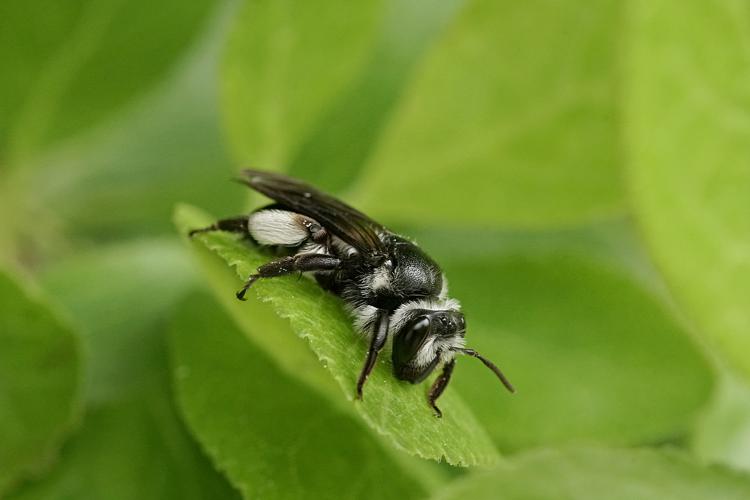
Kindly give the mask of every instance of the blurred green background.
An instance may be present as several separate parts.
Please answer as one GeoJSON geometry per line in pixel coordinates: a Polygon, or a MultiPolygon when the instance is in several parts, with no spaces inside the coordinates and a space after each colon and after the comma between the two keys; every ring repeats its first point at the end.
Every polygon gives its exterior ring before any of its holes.
{"type": "Polygon", "coordinates": [[[0,10],[0,499],[383,498],[750,498],[750,19],[750,4],[740,0],[527,1],[488,0],[236,1],[1,0],[0,10]],[[239,305],[232,297],[238,277],[259,263],[260,255],[223,234],[188,244],[180,233],[208,219],[242,213],[262,201],[228,180],[243,166],[283,171],[326,189],[415,240],[444,266],[453,294],[465,306],[470,344],[499,363],[519,390],[510,397],[480,364],[461,361],[445,398],[446,420],[434,420],[424,401],[426,387],[402,385],[391,379],[386,355],[367,388],[364,403],[352,403],[353,377],[365,351],[336,300],[303,281],[283,280],[257,287],[258,298],[239,305]]]}

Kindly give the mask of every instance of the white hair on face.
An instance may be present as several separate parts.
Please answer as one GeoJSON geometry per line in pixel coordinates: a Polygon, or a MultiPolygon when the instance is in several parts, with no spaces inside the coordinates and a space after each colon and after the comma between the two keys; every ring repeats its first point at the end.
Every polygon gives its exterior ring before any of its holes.
{"type": "Polygon", "coordinates": [[[439,353],[442,362],[447,362],[455,357],[454,349],[465,347],[465,341],[463,337],[459,336],[455,336],[447,339],[443,339],[434,337],[428,338],[421,348],[420,348],[415,357],[413,363],[417,366],[421,368],[425,367],[431,363],[439,353]]]}
{"type": "Polygon", "coordinates": [[[296,246],[300,244],[310,237],[309,229],[304,225],[305,217],[297,213],[284,210],[272,209],[265,209],[251,214],[248,219],[248,229],[253,238],[259,243],[265,245],[296,246]]]}
{"type": "Polygon", "coordinates": [[[407,302],[403,304],[395,311],[391,317],[391,331],[399,331],[403,326],[404,322],[408,320],[412,311],[419,310],[441,311],[443,310],[460,311],[460,304],[456,299],[448,298],[438,298],[436,299],[424,299],[407,302]]]}

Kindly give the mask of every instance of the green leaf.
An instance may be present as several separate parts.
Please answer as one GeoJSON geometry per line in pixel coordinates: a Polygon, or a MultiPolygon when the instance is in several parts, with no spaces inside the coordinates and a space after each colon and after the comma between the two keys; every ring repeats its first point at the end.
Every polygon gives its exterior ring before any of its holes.
{"type": "MultiPolygon", "coordinates": [[[[146,380],[141,394],[93,408],[87,413],[83,428],[64,447],[59,463],[47,476],[25,485],[10,500],[198,500],[211,499],[232,500],[240,497],[213,468],[184,429],[172,405],[166,371],[159,377],[146,380]]],[[[153,331],[154,336],[159,339],[158,332],[153,331]]],[[[166,366],[166,358],[160,361],[166,366]]]]}
{"type": "Polygon", "coordinates": [[[175,198],[202,203],[219,213],[227,213],[239,204],[247,192],[239,186],[229,190],[221,181],[228,181],[234,168],[228,159],[219,128],[216,81],[213,77],[218,62],[220,43],[227,22],[217,22],[201,39],[175,74],[161,84],[158,91],[132,103],[114,119],[51,150],[0,184],[0,257],[38,262],[57,261],[63,250],[84,240],[87,245],[93,240],[110,242],[132,236],[142,237],[172,234],[171,214],[175,198]]]}
{"type": "MultiPolygon", "coordinates": [[[[435,419],[426,403],[426,387],[408,385],[393,378],[388,352],[382,355],[367,384],[363,402],[353,401],[355,382],[360,371],[366,349],[365,341],[353,329],[351,320],[345,312],[340,301],[308,280],[286,277],[258,283],[250,297],[256,296],[277,315],[288,320],[294,332],[303,338],[340,387],[337,391],[316,370],[311,369],[308,383],[343,408],[355,408],[369,426],[397,447],[417,456],[438,460],[444,458],[449,464],[462,465],[490,464],[498,459],[497,453],[483,429],[453,391],[449,388],[441,399],[444,419],[435,419]],[[351,402],[342,401],[341,391],[351,402]]],[[[256,303],[254,308],[235,300],[234,291],[241,283],[236,277],[228,280],[227,265],[234,267],[239,276],[246,277],[260,264],[268,259],[251,246],[232,235],[224,233],[209,233],[195,238],[190,244],[200,257],[204,270],[218,297],[235,317],[245,317],[238,321],[247,335],[276,360],[289,375],[306,378],[308,374],[299,367],[298,362],[310,366],[309,356],[299,353],[304,346],[290,335],[283,336],[283,331],[254,327],[253,318],[262,305],[256,303]]],[[[211,217],[191,207],[180,206],[175,215],[177,228],[183,236],[192,228],[202,227],[213,222],[211,217]]]]}
{"type": "Polygon", "coordinates": [[[710,405],[702,414],[691,437],[691,451],[704,462],[726,464],[732,467],[750,471],[750,388],[745,380],[733,373],[725,372],[719,380],[710,405]]]}
{"type": "Polygon", "coordinates": [[[378,22],[380,0],[368,0],[355,3],[328,2],[324,5],[301,1],[284,2],[262,1],[248,1],[237,15],[235,27],[228,42],[222,80],[223,88],[223,102],[230,140],[240,160],[270,168],[287,164],[292,153],[315,123],[315,119],[358,72],[371,45],[378,22]]]}
{"type": "Polygon", "coordinates": [[[444,500],[470,498],[476,500],[497,498],[500,491],[504,500],[597,500],[605,498],[609,500],[704,500],[708,499],[737,500],[750,498],[750,477],[726,469],[702,465],[687,456],[675,452],[650,450],[626,450],[595,448],[570,448],[561,450],[542,450],[517,457],[510,466],[486,472],[469,475],[455,482],[435,498],[444,500]]]}
{"type": "Polygon", "coordinates": [[[48,464],[70,428],[79,409],[79,394],[81,353],[77,338],[69,328],[63,325],[45,305],[29,296],[5,274],[0,273],[0,373],[0,497],[14,482],[48,464]]]}
{"type": "Polygon", "coordinates": [[[224,74],[224,101],[229,131],[240,161],[269,168],[284,166],[295,176],[315,179],[317,184],[332,189],[341,189],[353,180],[378,139],[414,66],[460,4],[461,0],[370,0],[353,3],[296,1],[280,3],[266,0],[247,2],[237,21],[233,35],[229,41],[224,74]]]}
{"type": "MultiPolygon", "coordinates": [[[[460,359],[454,375],[456,387],[503,450],[580,440],[620,444],[661,441],[683,436],[692,426],[700,409],[708,402],[715,376],[707,360],[656,293],[619,262],[603,242],[594,250],[595,230],[550,233],[496,235],[492,233],[444,232],[419,240],[442,264],[451,285],[451,295],[461,300],[467,319],[467,344],[498,363],[519,391],[512,398],[495,386],[491,375],[480,363],[460,359]],[[473,242],[479,247],[472,253],[464,248],[473,242]]],[[[628,245],[617,237],[618,250],[628,245]]]]}
{"type": "Polygon", "coordinates": [[[230,179],[234,168],[226,154],[219,124],[215,73],[218,62],[221,39],[227,22],[222,22],[204,36],[175,75],[161,84],[159,90],[131,106],[107,127],[100,127],[93,133],[83,135],[47,156],[35,168],[29,190],[43,200],[40,219],[58,221],[68,236],[75,237],[94,237],[108,240],[130,236],[150,236],[172,232],[171,214],[176,198],[206,205],[218,213],[227,213],[241,202],[246,193],[239,185],[234,189],[221,183],[230,179]]]}
{"type": "Polygon", "coordinates": [[[630,161],[629,176],[634,210],[646,240],[675,297],[697,329],[722,351],[746,376],[750,375],[750,309],[750,160],[750,99],[747,33],[750,11],[745,3],[697,1],[678,5],[669,3],[638,1],[631,5],[629,23],[626,140],[630,161]]]}
{"type": "Polygon", "coordinates": [[[29,1],[17,0],[7,0],[0,3],[0,65],[3,69],[3,77],[0,83],[0,164],[5,164],[6,142],[11,130],[21,111],[26,97],[30,91],[30,84],[42,71],[59,50],[61,41],[70,38],[86,4],[86,0],[70,0],[63,3],[53,0],[35,0],[31,6],[29,1]]]}
{"type": "Polygon", "coordinates": [[[3,103],[8,101],[11,113],[1,121],[0,154],[11,164],[17,164],[44,146],[70,136],[108,117],[132,98],[154,85],[170,68],[190,43],[216,2],[209,0],[199,0],[186,3],[174,0],[155,3],[144,1],[97,0],[65,2],[9,0],[3,2],[0,18],[0,64],[11,77],[3,78],[2,89],[3,103]],[[15,68],[22,70],[19,75],[12,74],[15,68]]]}
{"type": "MultiPolygon", "coordinates": [[[[216,464],[242,492],[245,498],[421,498],[426,494],[416,481],[396,465],[362,423],[351,414],[338,411],[322,398],[282,372],[263,354],[249,342],[209,295],[199,294],[190,298],[177,310],[172,327],[171,343],[177,397],[186,421],[216,464]]],[[[270,335],[278,333],[261,330],[259,334],[270,335]]]]}
{"type": "Polygon", "coordinates": [[[41,273],[44,285],[62,304],[83,333],[89,360],[87,387],[87,412],[81,430],[66,443],[56,467],[46,476],[23,486],[15,499],[133,499],[230,499],[238,496],[201,453],[181,422],[172,398],[165,340],[165,324],[173,305],[194,281],[187,253],[173,240],[145,240],[121,245],[101,246],[62,261],[41,273]]]}
{"type": "Polygon", "coordinates": [[[170,309],[194,282],[195,277],[188,255],[175,240],[155,239],[108,246],[100,246],[62,260],[44,270],[41,276],[45,289],[65,307],[82,333],[87,346],[88,357],[86,399],[95,403],[122,399],[125,394],[140,390],[161,357],[159,342],[155,342],[154,328],[164,321],[164,311],[170,309]]]}
{"type": "Polygon", "coordinates": [[[390,222],[428,224],[433,226],[462,225],[533,227],[567,224],[621,213],[624,207],[620,175],[616,101],[618,25],[620,21],[620,1],[575,3],[542,1],[472,0],[420,65],[377,149],[357,185],[362,210],[390,222]]]}

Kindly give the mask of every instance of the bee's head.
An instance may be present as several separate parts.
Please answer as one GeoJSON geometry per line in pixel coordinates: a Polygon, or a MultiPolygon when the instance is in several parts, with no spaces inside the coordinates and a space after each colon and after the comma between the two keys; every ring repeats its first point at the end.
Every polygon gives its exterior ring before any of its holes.
{"type": "Polygon", "coordinates": [[[458,308],[458,303],[449,299],[437,303],[408,303],[394,314],[394,331],[392,357],[395,376],[399,379],[415,383],[421,382],[442,362],[451,362],[457,353],[468,355],[478,359],[486,366],[492,370],[510,392],[515,392],[514,388],[496,365],[472,349],[465,348],[464,341],[466,326],[464,315],[458,308]]]}
{"type": "Polygon", "coordinates": [[[397,329],[393,338],[392,358],[396,377],[413,383],[417,383],[423,380],[431,373],[441,360],[453,359],[455,349],[463,347],[466,328],[464,314],[456,309],[433,310],[414,308],[403,314],[399,321],[395,325],[397,329]]]}

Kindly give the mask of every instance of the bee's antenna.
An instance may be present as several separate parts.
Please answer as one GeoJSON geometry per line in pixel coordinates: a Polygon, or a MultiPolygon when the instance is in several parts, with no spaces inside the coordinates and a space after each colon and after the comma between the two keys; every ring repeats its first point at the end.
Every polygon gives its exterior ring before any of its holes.
{"type": "Polygon", "coordinates": [[[453,351],[468,355],[474,357],[478,359],[486,366],[493,371],[503,384],[507,388],[510,393],[515,393],[515,389],[499,368],[492,362],[483,356],[473,349],[461,348],[456,347],[451,349],[453,351]]]}

